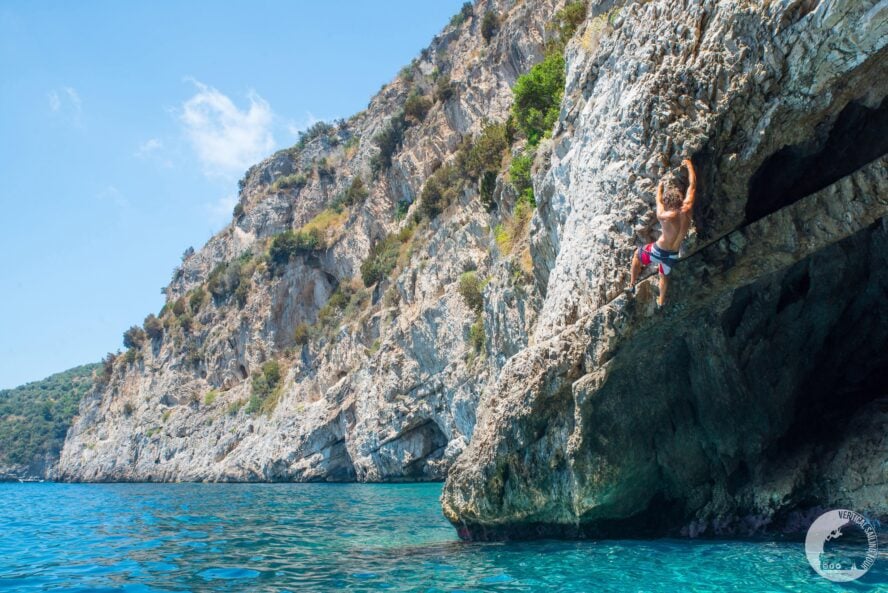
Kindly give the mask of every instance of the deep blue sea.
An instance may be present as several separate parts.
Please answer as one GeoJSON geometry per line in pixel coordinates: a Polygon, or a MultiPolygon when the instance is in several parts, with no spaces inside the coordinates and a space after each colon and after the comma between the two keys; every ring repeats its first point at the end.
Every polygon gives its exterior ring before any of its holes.
{"type": "Polygon", "coordinates": [[[484,591],[597,592],[768,591],[888,591],[888,559],[883,555],[863,580],[846,586],[823,581],[806,563],[802,543],[764,543],[667,540],[579,542],[548,541],[498,544],[461,543],[439,509],[440,484],[368,485],[296,484],[113,484],[80,485],[46,484],[0,484],[0,590],[93,592],[218,591],[307,592],[368,591],[455,592],[484,591]]]}

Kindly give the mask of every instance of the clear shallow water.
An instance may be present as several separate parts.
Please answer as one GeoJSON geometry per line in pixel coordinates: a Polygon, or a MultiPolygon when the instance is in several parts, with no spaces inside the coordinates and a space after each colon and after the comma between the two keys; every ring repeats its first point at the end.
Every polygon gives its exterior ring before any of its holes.
{"type": "Polygon", "coordinates": [[[439,510],[440,485],[216,484],[0,484],[0,590],[30,591],[282,591],[323,593],[337,591],[443,592],[496,591],[586,592],[775,591],[888,591],[888,559],[884,554],[862,581],[841,586],[821,579],[808,567],[801,543],[698,542],[669,540],[588,542],[542,542],[495,544],[461,544],[439,510]]]}

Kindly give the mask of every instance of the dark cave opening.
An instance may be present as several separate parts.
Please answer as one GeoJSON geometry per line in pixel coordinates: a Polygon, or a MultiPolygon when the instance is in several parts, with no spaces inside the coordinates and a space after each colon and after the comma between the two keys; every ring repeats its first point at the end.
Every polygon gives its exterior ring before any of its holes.
{"type": "Polygon", "coordinates": [[[756,221],[774,212],[830,185],[884,154],[888,153],[888,96],[875,108],[869,108],[859,102],[850,102],[839,114],[833,123],[824,122],[817,126],[813,139],[809,142],[784,147],[767,158],[750,179],[745,214],[747,224],[756,221]]]}
{"type": "MultiPolygon", "coordinates": [[[[821,450],[829,449],[846,434],[846,427],[861,410],[875,401],[888,400],[888,318],[880,310],[888,290],[888,275],[884,272],[887,253],[873,253],[872,246],[882,244],[886,239],[885,229],[879,220],[866,230],[832,247],[863,258],[875,255],[870,263],[855,261],[844,266],[844,275],[836,280],[839,290],[847,291],[845,300],[835,295],[828,301],[831,306],[841,307],[841,314],[835,321],[821,347],[807,353],[811,361],[811,372],[797,388],[792,425],[771,448],[770,454],[774,459],[809,443],[821,450]]],[[[797,293],[801,283],[808,284],[808,271],[796,270],[789,270],[780,297],[781,304],[786,293],[797,293]]]]}
{"type": "Polygon", "coordinates": [[[448,442],[447,436],[433,420],[429,420],[405,432],[400,438],[419,439],[420,449],[416,458],[404,465],[404,478],[411,479],[423,479],[428,477],[426,470],[429,461],[442,457],[448,442]]]}

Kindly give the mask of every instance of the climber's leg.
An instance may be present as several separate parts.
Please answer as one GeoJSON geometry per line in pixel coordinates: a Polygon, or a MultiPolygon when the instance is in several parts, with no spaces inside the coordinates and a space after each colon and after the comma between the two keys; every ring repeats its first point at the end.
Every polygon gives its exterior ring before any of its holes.
{"type": "Polygon", "coordinates": [[[641,270],[642,264],[639,258],[639,251],[637,250],[633,253],[630,272],[631,275],[630,288],[634,288],[641,270]]]}
{"type": "Polygon", "coordinates": [[[665,303],[668,286],[668,274],[670,269],[661,264],[659,266],[659,289],[658,304],[661,308],[665,303]]]}

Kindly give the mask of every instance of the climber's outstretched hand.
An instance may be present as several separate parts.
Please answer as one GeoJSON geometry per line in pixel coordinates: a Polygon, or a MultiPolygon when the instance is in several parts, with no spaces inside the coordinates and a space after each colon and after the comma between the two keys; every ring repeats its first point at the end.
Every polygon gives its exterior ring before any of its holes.
{"type": "Polygon", "coordinates": [[[696,173],[692,162],[690,158],[684,158],[681,164],[686,167],[688,171],[688,177],[689,183],[685,199],[683,202],[681,210],[684,213],[690,213],[694,204],[696,193],[696,173]]]}

